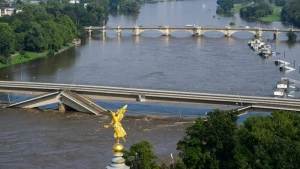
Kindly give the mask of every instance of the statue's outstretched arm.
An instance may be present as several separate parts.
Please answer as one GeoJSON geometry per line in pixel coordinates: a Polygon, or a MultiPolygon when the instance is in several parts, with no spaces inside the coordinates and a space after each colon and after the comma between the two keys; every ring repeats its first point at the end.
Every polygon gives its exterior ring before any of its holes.
{"type": "Polygon", "coordinates": [[[106,125],[104,125],[104,128],[109,128],[112,124],[113,126],[113,120],[110,124],[106,125]]]}

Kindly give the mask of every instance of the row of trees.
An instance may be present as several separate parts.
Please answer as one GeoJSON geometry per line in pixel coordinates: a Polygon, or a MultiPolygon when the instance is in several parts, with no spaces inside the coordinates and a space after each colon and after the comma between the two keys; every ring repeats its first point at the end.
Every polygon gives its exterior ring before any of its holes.
{"type": "Polygon", "coordinates": [[[18,0],[15,5],[17,7],[23,11],[19,13],[9,16],[4,16],[0,18],[0,28],[1,32],[0,39],[0,62],[5,62],[12,53],[25,51],[36,52],[42,52],[48,50],[52,51],[57,51],[63,47],[68,45],[74,39],[79,37],[83,38],[87,36],[87,34],[83,27],[89,25],[104,25],[108,18],[109,0],[93,1],[89,3],[85,8],[83,4],[71,4],[67,1],[61,2],[58,0],[50,0],[46,2],[42,2],[39,4],[28,4],[18,0]]]}
{"type": "MultiPolygon", "coordinates": [[[[186,129],[186,135],[177,144],[177,148],[180,152],[179,155],[181,159],[175,161],[173,168],[180,169],[208,169],[212,168],[217,169],[231,168],[264,169],[283,169],[281,168],[295,169],[300,168],[300,115],[294,112],[282,111],[278,111],[274,112],[269,116],[249,117],[242,125],[238,126],[236,121],[238,117],[236,112],[216,110],[209,113],[208,119],[198,118],[193,125],[186,129]]],[[[140,168],[149,169],[161,168],[160,169],[168,168],[167,164],[163,163],[159,166],[152,160],[156,158],[152,151],[152,145],[146,141],[133,145],[128,152],[124,153],[126,157],[133,156],[137,153],[141,155],[138,158],[142,161],[138,163],[140,168]]],[[[127,160],[127,164],[133,166],[131,162],[127,160]]]]}
{"type": "Polygon", "coordinates": [[[49,14],[44,7],[40,5],[24,4],[22,6],[23,12],[10,16],[3,16],[0,20],[0,28],[1,32],[0,39],[0,55],[7,58],[16,51],[20,52],[24,51],[38,52],[42,52],[46,50],[52,50],[56,51],[65,46],[69,43],[75,38],[79,36],[78,30],[69,16],[63,14],[56,16],[49,14]]]}
{"type": "Polygon", "coordinates": [[[127,13],[129,12],[130,13],[138,13],[140,8],[139,3],[139,1],[133,0],[110,0],[109,5],[110,9],[115,11],[119,11],[127,13]]]}
{"type": "Polygon", "coordinates": [[[290,23],[293,23],[295,25],[300,26],[300,0],[292,0],[288,2],[290,3],[286,3],[284,7],[282,8],[281,17],[282,21],[290,23]]]}
{"type": "Polygon", "coordinates": [[[226,13],[230,12],[232,8],[233,8],[235,3],[234,0],[217,0],[217,4],[220,6],[217,7],[217,11],[216,12],[220,14],[222,13],[226,13]]]}

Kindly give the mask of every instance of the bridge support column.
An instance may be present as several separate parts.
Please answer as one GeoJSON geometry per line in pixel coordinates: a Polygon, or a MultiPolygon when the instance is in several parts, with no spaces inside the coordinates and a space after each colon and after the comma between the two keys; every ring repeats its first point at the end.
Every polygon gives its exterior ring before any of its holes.
{"type": "Polygon", "coordinates": [[[164,36],[169,36],[170,35],[170,31],[168,27],[167,26],[164,32],[164,36]]]}
{"type": "Polygon", "coordinates": [[[121,36],[121,30],[119,28],[117,31],[117,36],[121,36]]]}
{"type": "Polygon", "coordinates": [[[138,95],[137,100],[137,101],[141,102],[145,102],[146,100],[145,96],[141,95],[138,95]]]}
{"type": "Polygon", "coordinates": [[[61,112],[65,112],[66,110],[66,106],[61,102],[57,103],[60,104],[58,106],[58,110],[61,112]]]}
{"type": "Polygon", "coordinates": [[[232,33],[232,31],[231,30],[227,30],[226,35],[228,37],[230,37],[232,33]]]}
{"type": "Polygon", "coordinates": [[[88,30],[89,38],[91,38],[92,34],[92,30],[90,29],[88,30]]]}
{"type": "Polygon", "coordinates": [[[194,34],[192,35],[197,36],[201,36],[202,35],[201,31],[201,27],[198,27],[194,29],[194,34]]]}
{"type": "Polygon", "coordinates": [[[262,33],[263,33],[261,29],[262,28],[258,28],[256,31],[256,36],[257,38],[261,38],[262,37],[262,33]]]}
{"type": "Polygon", "coordinates": [[[140,31],[138,27],[135,27],[133,30],[134,36],[139,36],[140,35],[140,31]]]}
{"type": "Polygon", "coordinates": [[[279,33],[277,29],[274,33],[274,37],[273,35],[274,39],[276,39],[278,38],[278,35],[279,33]]]}
{"type": "Polygon", "coordinates": [[[106,35],[106,30],[102,30],[102,36],[105,37],[106,35]]]}

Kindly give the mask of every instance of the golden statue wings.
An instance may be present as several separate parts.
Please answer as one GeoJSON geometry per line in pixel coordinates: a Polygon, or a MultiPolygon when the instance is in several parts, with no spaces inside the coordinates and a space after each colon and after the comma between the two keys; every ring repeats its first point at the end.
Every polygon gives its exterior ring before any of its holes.
{"type": "Polygon", "coordinates": [[[112,124],[114,128],[114,136],[117,140],[117,143],[119,143],[119,138],[122,138],[125,142],[124,136],[127,135],[127,134],[122,126],[122,124],[120,123],[124,116],[125,112],[127,108],[127,105],[124,106],[115,113],[116,112],[110,111],[112,115],[112,120],[110,124],[108,125],[104,125],[105,128],[109,128],[112,124]]]}

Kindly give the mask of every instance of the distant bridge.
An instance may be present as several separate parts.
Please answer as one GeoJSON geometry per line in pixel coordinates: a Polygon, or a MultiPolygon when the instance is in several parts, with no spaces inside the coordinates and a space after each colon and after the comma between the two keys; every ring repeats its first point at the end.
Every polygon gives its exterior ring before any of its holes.
{"type": "MultiPolygon", "coordinates": [[[[274,110],[288,110],[300,112],[300,99],[277,98],[252,96],[231,95],[221,94],[187,92],[173,91],[159,90],[141,89],[132,88],[112,87],[104,86],[82,85],[65,84],[45,83],[22,82],[10,81],[0,81],[0,92],[19,93],[27,93],[27,94],[36,92],[45,93],[53,93],[53,96],[57,96],[55,92],[62,91],[61,95],[67,99],[67,101],[61,100],[64,103],[74,108],[79,105],[86,110],[95,114],[99,114],[105,112],[105,109],[95,107],[88,99],[84,100],[78,96],[73,96],[77,93],[84,96],[95,99],[110,100],[121,100],[147,102],[156,102],[191,103],[195,104],[204,103],[216,103],[228,105],[238,105],[242,107],[237,110],[244,111],[248,108],[258,108],[274,110]],[[99,110],[100,113],[94,112],[91,110],[99,110]],[[69,101],[73,101],[71,105],[69,101]]],[[[45,97],[52,96],[51,94],[46,94],[45,97]]],[[[41,103],[44,100],[40,99],[41,103]]]]}
{"type": "Polygon", "coordinates": [[[138,36],[143,32],[151,30],[154,30],[162,33],[163,35],[168,36],[173,32],[180,31],[185,31],[189,32],[195,36],[202,36],[205,32],[216,31],[223,33],[224,33],[224,35],[229,37],[233,34],[237,32],[249,32],[253,34],[257,37],[261,37],[264,32],[273,32],[274,36],[274,38],[277,38],[280,33],[285,33],[291,30],[294,32],[300,32],[300,29],[287,29],[265,28],[253,28],[231,27],[213,27],[205,26],[207,27],[195,26],[169,26],[165,25],[167,26],[152,26],[154,27],[148,26],[120,26],[114,27],[102,26],[104,27],[95,26],[85,27],[85,30],[89,32],[89,37],[91,37],[92,33],[92,31],[101,31],[105,37],[106,31],[107,31],[111,30],[116,32],[118,36],[120,36],[122,31],[127,30],[131,30],[135,36],[138,36]]]}

